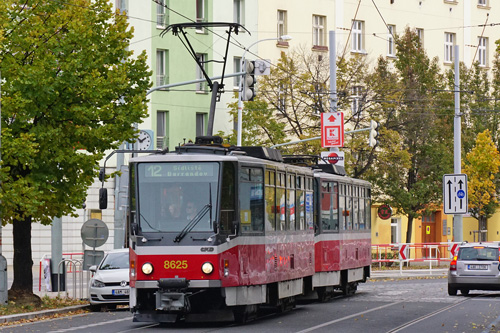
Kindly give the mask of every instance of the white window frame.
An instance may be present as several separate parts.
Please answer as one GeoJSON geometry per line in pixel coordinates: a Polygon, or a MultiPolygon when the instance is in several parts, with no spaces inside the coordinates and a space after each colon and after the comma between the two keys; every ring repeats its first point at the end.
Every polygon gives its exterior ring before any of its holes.
{"type": "MultiPolygon", "coordinates": [[[[199,53],[196,56],[205,71],[206,72],[207,72],[207,68],[206,64],[207,58],[207,54],[199,53]]],[[[196,89],[197,93],[206,93],[207,91],[207,84],[204,80],[204,82],[200,82],[196,84],[196,89]]],[[[196,66],[196,78],[199,79],[205,79],[205,77],[199,65],[197,63],[196,66]]]]}
{"type": "Polygon", "coordinates": [[[166,6],[168,6],[167,0],[157,0],[157,17],[156,24],[157,28],[159,28],[163,29],[168,25],[167,23],[168,13],[166,9],[166,6]]]}
{"type": "Polygon", "coordinates": [[[205,135],[206,123],[206,113],[196,113],[196,136],[203,136],[205,135]]]}
{"type": "Polygon", "coordinates": [[[478,6],[487,7],[488,5],[488,0],[478,0],[478,6]]]}
{"type": "Polygon", "coordinates": [[[313,15],[313,46],[326,46],[326,16],[317,15],[313,15]]]}
{"type": "Polygon", "coordinates": [[[167,147],[169,142],[165,142],[165,138],[167,137],[167,125],[168,111],[161,110],[157,110],[157,121],[156,119],[157,126],[156,136],[157,136],[156,148],[159,149],[163,149],[167,147]]]}
{"type": "MultiPolygon", "coordinates": [[[[244,26],[244,0],[233,0],[233,22],[238,23],[244,26]]],[[[244,32],[243,28],[240,32],[244,32]]]]}
{"type": "Polygon", "coordinates": [[[364,53],[364,21],[362,21],[354,20],[352,26],[352,47],[351,51],[354,52],[364,53]]]}
{"type": "Polygon", "coordinates": [[[122,13],[127,10],[127,0],[115,0],[115,8],[119,10],[120,10],[121,14],[122,13]]]}
{"type": "Polygon", "coordinates": [[[401,219],[399,218],[391,218],[391,243],[394,243],[399,244],[401,241],[401,219]],[[394,233],[392,232],[395,231],[394,233]]]}
{"type": "MultiPolygon", "coordinates": [[[[206,1],[204,0],[196,0],[196,22],[198,23],[202,22],[206,22],[206,1]]],[[[205,33],[205,29],[201,28],[197,28],[196,31],[198,33],[205,33]]]]}
{"type": "Polygon", "coordinates": [[[388,25],[388,56],[394,57],[396,52],[395,51],[395,42],[394,37],[396,29],[395,25],[388,25]]]}
{"type": "Polygon", "coordinates": [[[417,28],[416,31],[418,38],[423,48],[424,44],[424,29],[420,28],[417,28]]]}
{"type": "Polygon", "coordinates": [[[278,10],[277,13],[277,38],[281,38],[280,37],[288,34],[287,29],[287,11],[285,10],[278,10]]]}
{"type": "Polygon", "coordinates": [[[452,63],[454,60],[454,50],[455,42],[456,38],[454,33],[451,33],[445,32],[444,53],[444,62],[447,63],[452,63]]]}
{"type": "MultiPolygon", "coordinates": [[[[242,70],[241,63],[241,57],[234,57],[233,60],[233,65],[234,73],[237,73],[241,71],[242,70]]],[[[237,76],[233,77],[233,90],[237,90],[239,91],[240,82],[241,80],[241,76],[237,76]]]]}
{"type": "Polygon", "coordinates": [[[478,37],[478,58],[479,66],[483,67],[487,67],[488,63],[488,38],[486,37],[478,37]]]}
{"type": "Polygon", "coordinates": [[[352,94],[351,96],[352,102],[351,106],[352,114],[355,115],[361,115],[361,106],[362,106],[361,102],[362,98],[363,88],[362,86],[353,86],[351,89],[352,94]]]}
{"type": "Polygon", "coordinates": [[[156,54],[156,86],[159,86],[164,85],[168,83],[167,62],[167,57],[168,51],[163,49],[157,49],[156,54]]]}

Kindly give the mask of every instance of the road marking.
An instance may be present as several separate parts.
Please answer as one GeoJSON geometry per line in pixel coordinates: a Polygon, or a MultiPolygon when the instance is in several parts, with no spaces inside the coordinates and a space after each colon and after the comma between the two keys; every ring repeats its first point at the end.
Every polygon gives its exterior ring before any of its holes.
{"type": "Polygon", "coordinates": [[[126,321],[132,321],[133,317],[132,316],[124,318],[115,320],[114,320],[96,323],[82,326],[59,330],[48,332],[51,333],[56,333],[73,331],[82,329],[100,326],[109,324],[114,323],[126,321]]]}
{"type": "Polygon", "coordinates": [[[469,298],[461,301],[457,303],[455,303],[445,307],[438,311],[429,314],[408,322],[387,332],[388,333],[394,333],[409,327],[417,323],[432,317],[436,315],[446,311],[463,303],[471,300],[473,298],[469,298]]]}
{"type": "Polygon", "coordinates": [[[402,303],[404,302],[402,301],[398,301],[400,302],[395,302],[391,303],[368,310],[354,314],[347,316],[331,321],[312,327],[309,328],[298,332],[296,333],[303,333],[310,332],[317,329],[342,321],[368,313],[382,309],[388,307],[402,303]]]}

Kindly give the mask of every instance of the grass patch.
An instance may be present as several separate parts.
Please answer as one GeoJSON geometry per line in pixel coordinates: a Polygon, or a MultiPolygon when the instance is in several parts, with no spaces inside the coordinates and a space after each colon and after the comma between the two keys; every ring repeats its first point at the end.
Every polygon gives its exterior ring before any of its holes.
{"type": "Polygon", "coordinates": [[[52,298],[48,296],[44,296],[41,298],[42,302],[41,306],[23,305],[18,305],[14,302],[10,301],[7,305],[0,306],[0,316],[31,312],[41,311],[45,310],[62,308],[72,306],[89,304],[87,300],[77,300],[69,298],[58,297],[52,298]]]}

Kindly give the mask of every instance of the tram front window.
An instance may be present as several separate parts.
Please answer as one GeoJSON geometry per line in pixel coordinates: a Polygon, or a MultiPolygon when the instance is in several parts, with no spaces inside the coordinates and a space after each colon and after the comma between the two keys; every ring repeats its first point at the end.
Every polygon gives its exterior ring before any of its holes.
{"type": "Polygon", "coordinates": [[[137,173],[138,181],[138,208],[139,212],[138,219],[142,232],[177,232],[182,231],[190,221],[198,221],[192,231],[209,231],[213,229],[210,223],[210,212],[208,206],[212,202],[212,221],[216,216],[219,170],[219,164],[212,162],[194,162],[192,163],[145,163],[139,164],[137,173]]]}

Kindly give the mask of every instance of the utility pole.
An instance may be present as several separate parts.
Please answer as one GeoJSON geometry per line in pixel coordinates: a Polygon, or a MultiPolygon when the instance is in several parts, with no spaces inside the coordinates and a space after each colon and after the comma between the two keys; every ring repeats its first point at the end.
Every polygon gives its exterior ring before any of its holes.
{"type": "MultiPolygon", "coordinates": [[[[461,174],[461,123],[460,100],[460,84],[459,61],[459,47],[460,46],[456,45],[454,51],[454,65],[455,69],[454,92],[455,113],[454,118],[454,174],[461,174]]],[[[455,214],[453,218],[453,234],[455,242],[459,242],[463,241],[463,219],[461,214],[455,214]]]]}

